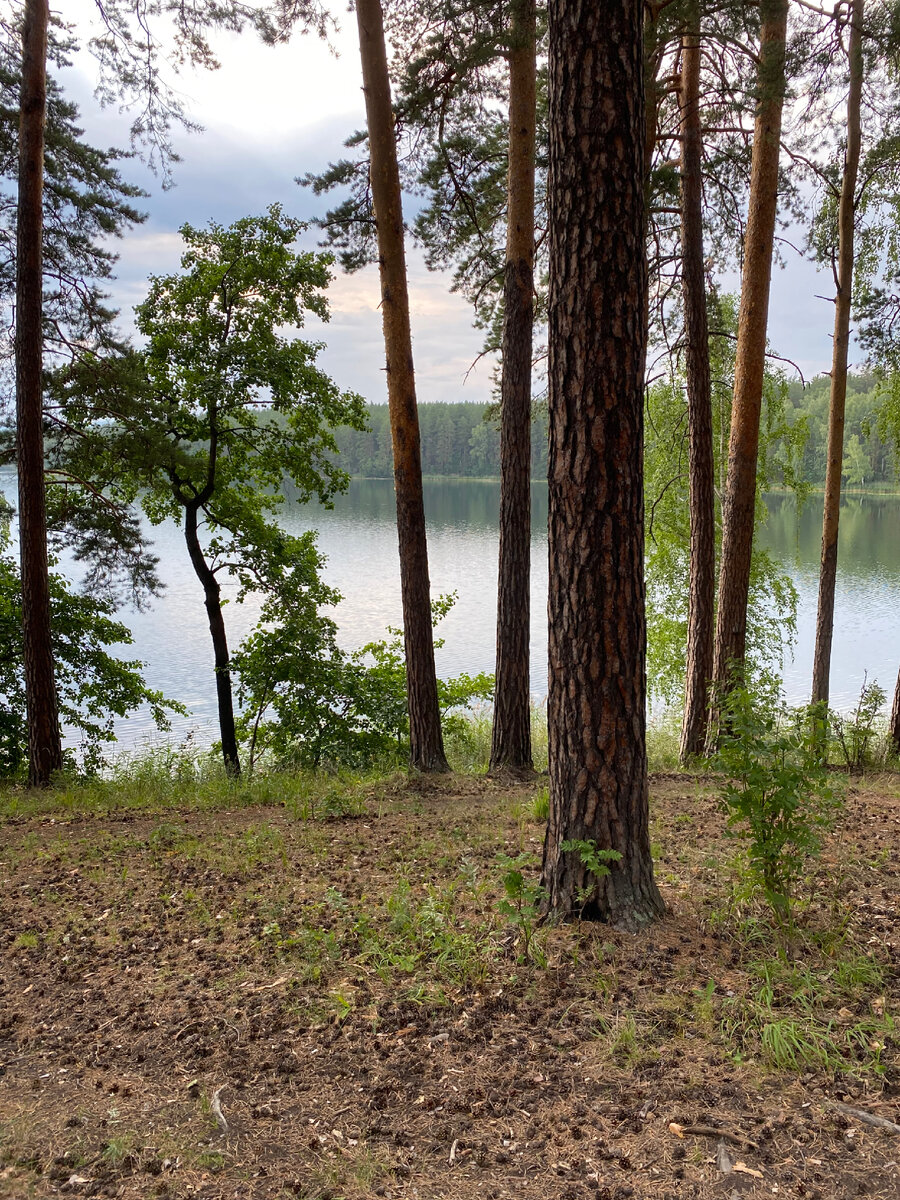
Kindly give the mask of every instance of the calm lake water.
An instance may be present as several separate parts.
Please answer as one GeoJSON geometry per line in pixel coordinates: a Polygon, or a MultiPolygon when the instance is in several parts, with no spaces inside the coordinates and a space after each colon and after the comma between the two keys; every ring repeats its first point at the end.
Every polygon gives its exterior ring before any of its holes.
{"type": "MultiPolygon", "coordinates": [[[[842,511],[840,557],[832,670],[832,703],[847,709],[856,701],[865,671],[891,693],[900,661],[900,498],[867,496],[846,498],[842,511]]],[[[438,630],[446,645],[437,655],[440,675],[493,670],[496,602],[498,484],[491,482],[444,480],[425,483],[432,594],[457,591],[457,602],[438,630]]],[[[349,649],[384,635],[385,626],[401,624],[398,557],[392,485],[388,480],[356,480],[330,511],[316,506],[291,506],[282,516],[289,531],[316,529],[326,562],[325,578],[345,596],[335,612],[342,644],[349,649]]],[[[136,640],[124,653],[144,661],[147,682],[191,708],[191,718],[177,719],[172,736],[181,739],[192,729],[202,743],[216,736],[211,647],[200,586],[190,568],[180,530],[168,524],[152,531],[167,591],[148,613],[122,613],[136,640]]],[[[784,565],[798,587],[800,602],[797,643],[783,670],[788,700],[800,704],[809,696],[821,530],[821,497],[814,497],[798,516],[792,496],[769,497],[770,519],[760,539],[784,565]]],[[[547,486],[533,486],[532,605],[532,691],[538,698],[546,694],[547,486]]],[[[225,609],[232,647],[255,625],[259,606],[247,601],[225,609]]],[[[123,746],[140,744],[154,730],[144,715],[136,714],[118,731],[123,746]]],[[[12,479],[0,480],[7,495],[13,493],[12,479]]]]}

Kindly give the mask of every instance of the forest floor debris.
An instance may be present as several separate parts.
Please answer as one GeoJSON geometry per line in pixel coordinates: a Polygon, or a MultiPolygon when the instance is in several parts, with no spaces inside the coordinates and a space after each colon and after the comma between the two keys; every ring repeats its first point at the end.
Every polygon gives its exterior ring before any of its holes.
{"type": "Polygon", "coordinates": [[[502,915],[502,856],[532,855],[537,877],[543,826],[530,817],[545,779],[531,785],[464,777],[384,781],[357,794],[347,816],[304,819],[278,805],[90,813],[69,809],[5,817],[0,852],[0,1199],[70,1196],[228,1200],[476,1200],[679,1200],[683,1197],[780,1196],[819,1200],[900,1200],[900,1138],[864,1115],[900,1124],[900,781],[894,776],[854,782],[844,813],[799,901],[797,933],[780,939],[745,884],[710,781],[676,773],[651,779],[654,857],[669,916],[637,937],[592,925],[533,929],[530,959],[524,961],[522,931],[502,915]]]}

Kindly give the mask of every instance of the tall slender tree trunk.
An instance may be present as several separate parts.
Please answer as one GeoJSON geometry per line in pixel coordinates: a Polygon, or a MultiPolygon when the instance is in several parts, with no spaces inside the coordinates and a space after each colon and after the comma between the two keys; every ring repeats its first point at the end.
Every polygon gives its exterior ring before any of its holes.
{"type": "Polygon", "coordinates": [[[769,299],[778,191],[778,165],[785,86],[785,51],[789,0],[761,0],[760,62],[758,78],[758,97],[752,153],[748,218],[746,230],[727,475],[722,507],[722,541],[714,667],[716,687],[726,692],[733,682],[733,668],[742,669],[745,656],[747,615],[756,497],[756,480],[769,299]]]}
{"type": "Polygon", "coordinates": [[[847,146],[841,187],[838,230],[839,241],[836,271],[836,291],[821,559],[811,699],[813,703],[828,705],[833,628],[844,439],[844,428],[853,280],[856,203],[855,196],[861,145],[861,104],[863,79],[862,28],[864,16],[864,0],[852,0],[850,11],[849,60],[849,85],[847,107],[847,146]]]}
{"type": "Polygon", "coordinates": [[[397,514],[410,731],[410,764],[423,772],[448,770],[443,745],[435,668],[419,433],[411,336],[400,182],[380,0],[358,0],[356,5],[371,161],[371,185],[377,232],[397,514]]]}
{"type": "Polygon", "coordinates": [[[513,0],[511,23],[508,197],[508,221],[504,293],[504,320],[502,350],[500,467],[500,526],[495,694],[490,769],[532,769],[530,717],[530,574],[531,376],[532,368],[536,88],[536,16],[534,0],[513,0]]]}
{"type": "Polygon", "coordinates": [[[702,207],[700,91],[701,65],[701,39],[696,6],[690,32],[683,38],[681,78],[681,124],[682,288],[685,316],[688,419],[691,545],[685,695],[680,751],[682,762],[702,753],[705,746],[708,720],[709,684],[712,678],[715,622],[715,536],[713,436],[702,207]]]}
{"type": "Polygon", "coordinates": [[[226,774],[237,779],[241,773],[235,726],[232,685],[230,671],[230,659],[218,580],[204,557],[198,535],[198,507],[192,504],[185,507],[185,540],[192,565],[203,588],[210,632],[213,643],[218,715],[223,758],[226,774]]]}
{"type": "Polygon", "coordinates": [[[650,175],[659,135],[659,121],[660,107],[664,93],[660,80],[660,73],[668,47],[668,38],[660,35],[659,24],[660,13],[666,6],[668,0],[644,0],[644,97],[645,113],[644,146],[645,204],[649,198],[650,175]]]}
{"type": "Polygon", "coordinates": [[[644,129],[641,0],[550,0],[550,304],[549,727],[550,815],[542,865],[550,916],[599,918],[631,930],[662,914],[663,904],[654,881],[649,839],[646,749],[645,600],[643,573],[643,369],[645,344],[644,129]],[[572,838],[620,853],[585,903],[580,889],[593,884],[578,852],[561,848],[572,838]]]}
{"type": "MultiPolygon", "coordinates": [[[[659,17],[668,0],[645,0],[643,33],[644,43],[644,99],[645,119],[643,140],[644,200],[645,247],[648,242],[652,168],[660,131],[660,108],[664,93],[660,77],[667,49],[667,40],[659,29],[659,17]]],[[[643,374],[646,379],[646,348],[649,341],[651,290],[649,286],[645,289],[644,302],[645,356],[643,374]]]]}
{"type": "Polygon", "coordinates": [[[42,361],[43,357],[42,298],[43,182],[48,7],[47,0],[26,0],[24,20],[22,80],[20,98],[19,173],[16,248],[16,300],[15,345],[17,426],[16,431],[25,682],[29,747],[29,781],[32,786],[45,786],[63,763],[52,649],[44,476],[42,361]]]}

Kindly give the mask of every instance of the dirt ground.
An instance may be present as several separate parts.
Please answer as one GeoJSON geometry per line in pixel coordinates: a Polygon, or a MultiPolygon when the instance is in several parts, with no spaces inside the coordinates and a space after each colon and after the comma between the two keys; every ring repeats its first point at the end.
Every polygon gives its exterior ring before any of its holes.
{"type": "Polygon", "coordinates": [[[521,930],[501,913],[503,855],[539,857],[542,825],[530,816],[535,787],[456,777],[438,782],[393,780],[358,794],[355,815],[298,814],[276,804],[234,810],[11,817],[3,824],[0,867],[0,1198],[70,1196],[428,1200],[733,1197],[900,1198],[900,1134],[867,1123],[835,1104],[900,1124],[900,1036],[890,1012],[900,1007],[900,780],[887,778],[855,786],[799,911],[800,933],[785,949],[744,884],[711,787],[688,776],[652,780],[654,858],[669,916],[638,937],[591,925],[534,930],[527,960],[521,930]]]}

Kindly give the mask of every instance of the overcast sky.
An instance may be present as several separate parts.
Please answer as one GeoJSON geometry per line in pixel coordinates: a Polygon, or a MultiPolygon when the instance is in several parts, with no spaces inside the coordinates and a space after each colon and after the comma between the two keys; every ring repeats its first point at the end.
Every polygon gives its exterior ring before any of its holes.
{"type": "MultiPolygon", "coordinates": [[[[321,169],[341,155],[344,137],[365,122],[354,14],[341,11],[335,56],[313,36],[296,36],[290,45],[266,48],[252,35],[223,35],[214,43],[222,65],[217,72],[186,72],[177,81],[190,116],[204,127],[202,133],[177,133],[176,144],[183,161],[174,168],[175,187],[163,192],[157,179],[136,161],[123,163],[123,174],[152,193],[143,205],[149,218],[118,244],[120,259],[112,292],[126,328],[131,327],[131,307],[145,296],[147,275],[177,269],[181,248],[177,228],[186,221],[200,225],[211,219],[225,223],[259,212],[278,200],[290,213],[307,220],[323,212],[328,200],[296,185],[295,176],[321,169]]],[[[409,249],[411,312],[420,403],[435,400],[485,401],[489,395],[492,362],[484,359],[469,373],[481,347],[481,333],[472,329],[469,305],[449,291],[448,278],[428,272],[415,249],[409,249]]],[[[330,290],[332,320],[324,329],[312,324],[314,333],[328,344],[319,361],[342,387],[356,390],[373,403],[386,400],[377,271],[372,267],[349,277],[338,273],[330,290]]],[[[770,311],[770,339],[776,351],[796,361],[807,377],[830,368],[833,304],[814,297],[833,293],[831,278],[791,255],[788,269],[775,271],[770,311]]],[[[128,117],[108,109],[101,112],[92,98],[94,65],[85,53],[61,80],[69,95],[79,103],[88,137],[97,145],[127,145],[128,117]]],[[[90,0],[78,0],[76,12],[91,13],[90,0]]],[[[88,20],[79,18],[78,32],[83,35],[88,20]]],[[[315,245],[315,231],[308,234],[308,246],[315,245]]]]}

